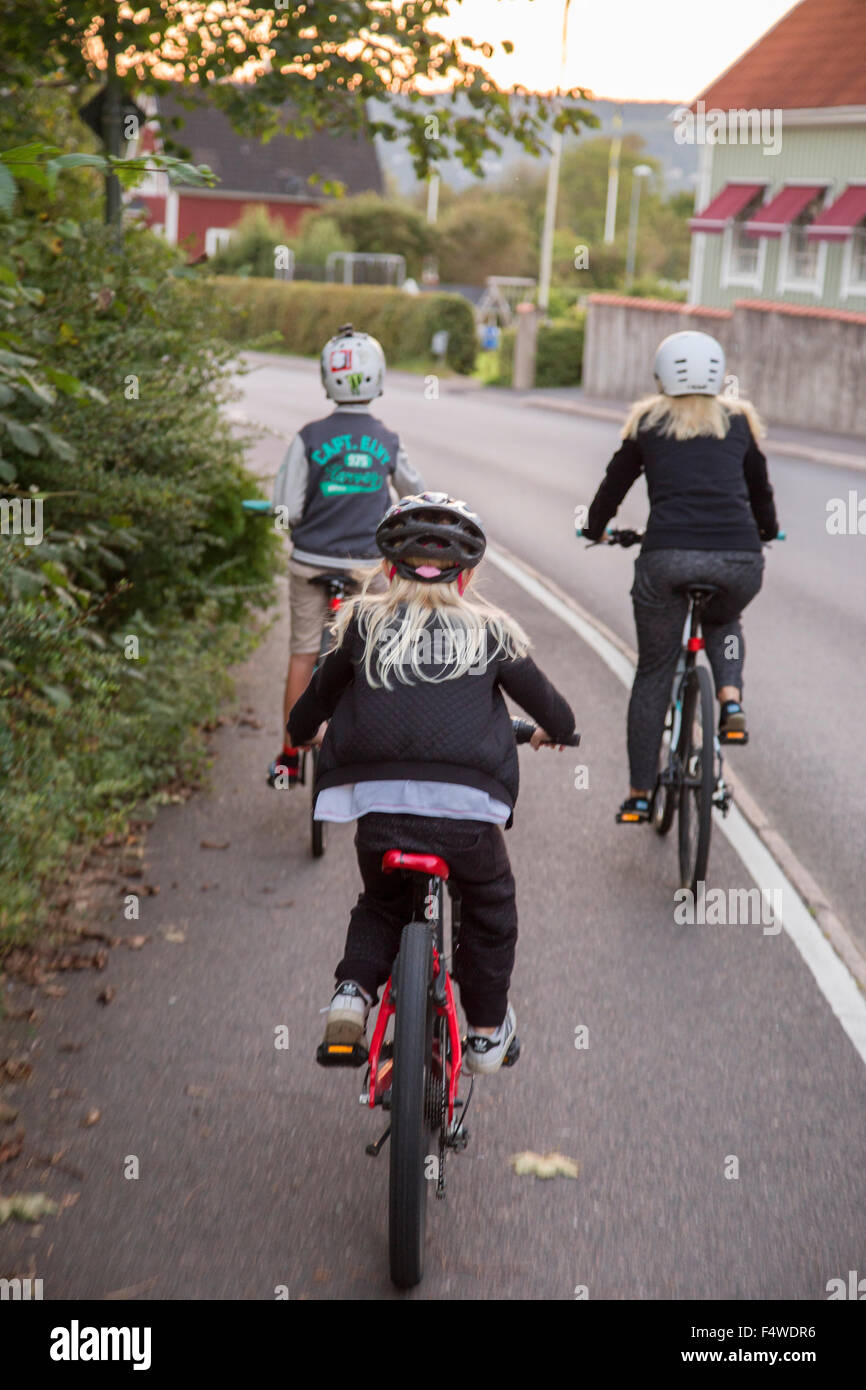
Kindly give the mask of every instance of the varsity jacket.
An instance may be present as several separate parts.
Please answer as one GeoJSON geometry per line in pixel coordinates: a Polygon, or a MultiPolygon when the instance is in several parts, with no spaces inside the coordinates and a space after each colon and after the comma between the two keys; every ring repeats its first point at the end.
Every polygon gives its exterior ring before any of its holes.
{"type": "Polygon", "coordinates": [[[424,491],[423,480],[411,466],[397,435],[371,414],[366,403],[339,405],[328,417],[308,423],[293,439],[274,484],[273,505],[286,507],[292,534],[294,560],[311,565],[350,569],[360,560],[379,558],[374,536],[378,525],[392,501],[391,483],[399,497],[424,491]]]}

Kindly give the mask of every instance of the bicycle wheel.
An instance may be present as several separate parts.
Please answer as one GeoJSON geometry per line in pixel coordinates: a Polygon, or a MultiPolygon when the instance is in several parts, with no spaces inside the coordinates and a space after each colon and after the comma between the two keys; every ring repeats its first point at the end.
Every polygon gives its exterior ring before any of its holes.
{"type": "Polygon", "coordinates": [[[681,769],[684,780],[679,796],[679,858],[681,887],[688,888],[695,892],[697,883],[705,878],[710,846],[714,781],[714,753],[713,698],[709,674],[703,667],[696,667],[689,675],[684,694],[683,721],[679,744],[681,769]]]}
{"type": "MultiPolygon", "coordinates": [[[[652,823],[657,833],[662,836],[666,835],[671,827],[676,809],[677,798],[675,786],[657,781],[653,806],[652,823]]],[[[668,769],[670,762],[670,741],[673,716],[673,705],[669,710],[660,748],[659,763],[659,776],[668,769]]]]}
{"type": "Polygon", "coordinates": [[[396,1008],[395,1017],[391,1114],[389,1209],[389,1244],[391,1281],[399,1288],[409,1288],[419,1283],[422,1278],[428,1182],[425,1173],[430,1131],[428,1081],[431,1064],[433,1021],[433,1005],[431,987],[433,965],[431,932],[427,925],[413,921],[404,928],[393,979],[396,1008]]]}
{"type": "Polygon", "coordinates": [[[315,800],[315,784],[318,761],[318,748],[312,748],[312,796],[310,813],[311,821],[311,847],[313,857],[318,858],[324,854],[326,841],[326,822],[318,821],[314,818],[315,800]]]}

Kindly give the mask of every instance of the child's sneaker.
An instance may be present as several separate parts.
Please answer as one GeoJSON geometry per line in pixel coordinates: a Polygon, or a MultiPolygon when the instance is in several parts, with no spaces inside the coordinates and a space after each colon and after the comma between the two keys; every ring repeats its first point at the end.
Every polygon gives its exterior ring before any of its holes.
{"type": "Polygon", "coordinates": [[[324,1066],[359,1066],[366,1062],[368,1054],[365,1032],[372,1001],[371,997],[354,981],[348,980],[341,983],[333,995],[327,1017],[324,1039],[317,1051],[317,1061],[324,1066]]]}
{"type": "Polygon", "coordinates": [[[477,1074],[492,1074],[515,1059],[520,1046],[517,1041],[515,1012],[509,1003],[505,1018],[495,1033],[490,1036],[473,1032],[470,1025],[464,1048],[464,1065],[468,1071],[477,1074]],[[514,1043],[516,1046],[511,1058],[507,1056],[514,1043]]]}
{"type": "Polygon", "coordinates": [[[280,785],[292,787],[298,785],[300,778],[300,759],[298,749],[288,751],[283,750],[269,766],[267,778],[268,784],[274,788],[277,784],[277,779],[281,778],[280,785]]]}

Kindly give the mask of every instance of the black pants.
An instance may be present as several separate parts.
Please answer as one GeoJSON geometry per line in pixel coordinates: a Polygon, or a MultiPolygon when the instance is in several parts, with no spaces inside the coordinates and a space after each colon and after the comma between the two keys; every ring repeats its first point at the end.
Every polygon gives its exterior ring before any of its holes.
{"type": "Polygon", "coordinates": [[[636,563],[632,594],[638,642],[638,663],[628,711],[628,744],[631,784],[634,788],[651,790],[655,786],[662,733],[688,609],[688,600],[679,587],[688,582],[714,584],[722,591],[704,607],[701,627],[717,693],[724,685],[739,688],[742,698],[744,649],[740,612],[761,589],[764,561],[762,553],[747,551],[727,552],[661,549],[642,553],[636,563]]]}
{"type": "Polygon", "coordinates": [[[355,842],[364,888],[351,915],[344,956],[336,970],[337,982],[352,978],[374,997],[390,975],[404,925],[412,918],[412,880],[398,873],[386,874],[381,869],[382,854],[389,849],[438,854],[451,869],[450,882],[461,889],[462,914],[458,948],[452,972],[459,986],[461,1002],[469,1024],[480,1027],[497,1027],[505,1016],[517,937],[515,888],[501,827],[488,823],[406,815],[371,813],[359,819],[355,842]]]}

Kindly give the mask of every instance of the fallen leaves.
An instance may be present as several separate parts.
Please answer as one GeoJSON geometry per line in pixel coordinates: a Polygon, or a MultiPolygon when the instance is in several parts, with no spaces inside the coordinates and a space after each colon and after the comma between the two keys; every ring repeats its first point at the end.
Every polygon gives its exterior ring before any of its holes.
{"type": "Polygon", "coordinates": [[[90,1108],[81,1121],[81,1127],[91,1127],[95,1125],[100,1121],[101,1115],[101,1111],[97,1108],[90,1108]]]}
{"type": "Polygon", "coordinates": [[[559,1176],[577,1179],[580,1167],[576,1161],[555,1151],[543,1155],[530,1151],[524,1151],[510,1157],[508,1161],[517,1176],[529,1175],[544,1179],[550,1179],[559,1176]]]}
{"type": "Polygon", "coordinates": [[[21,1153],[23,1146],[25,1135],[24,1130],[20,1130],[6,1139],[0,1139],[0,1164],[10,1161],[18,1157],[21,1153]]]}
{"type": "Polygon", "coordinates": [[[146,944],[149,939],[147,935],[135,935],[123,939],[123,944],[130,949],[136,950],[140,949],[146,944]]]}
{"type": "Polygon", "coordinates": [[[55,1214],[58,1209],[57,1204],[44,1193],[13,1193],[6,1197],[0,1197],[0,1225],[11,1219],[16,1219],[29,1222],[38,1222],[43,1216],[55,1214]]]}
{"type": "Polygon", "coordinates": [[[0,1101],[0,1123],[5,1124],[10,1124],[14,1122],[18,1114],[18,1110],[0,1101]]]}
{"type": "Polygon", "coordinates": [[[104,1005],[110,1004],[114,998],[116,992],[113,986],[108,985],[97,995],[97,1000],[104,1005]]]}
{"type": "Polygon", "coordinates": [[[208,850],[224,850],[229,848],[231,841],[218,842],[203,840],[200,843],[200,848],[208,850]]]}
{"type": "Polygon", "coordinates": [[[30,1077],[32,1070],[30,1063],[23,1059],[9,1058],[0,1061],[0,1082],[6,1081],[15,1082],[26,1080],[30,1077]]]}
{"type": "Polygon", "coordinates": [[[168,942],[176,944],[183,944],[186,940],[186,934],[185,930],[172,925],[168,925],[162,929],[163,938],[168,942]]]}

